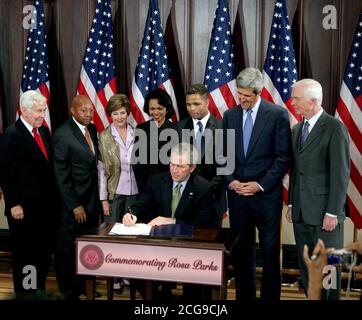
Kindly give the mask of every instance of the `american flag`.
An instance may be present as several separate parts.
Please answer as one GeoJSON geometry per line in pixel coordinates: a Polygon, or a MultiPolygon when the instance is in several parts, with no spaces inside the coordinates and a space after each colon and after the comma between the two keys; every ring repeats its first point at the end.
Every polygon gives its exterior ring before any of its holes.
{"type": "Polygon", "coordinates": [[[148,13],[141,47],[132,84],[132,91],[130,99],[131,105],[131,113],[136,123],[141,123],[150,118],[144,111],[143,113],[144,99],[148,92],[153,90],[159,87],[166,90],[170,96],[172,100],[175,113],[173,120],[179,120],[179,114],[173,85],[170,79],[169,68],[167,58],[165,42],[158,7],[157,0],[150,0],[148,13]]]}
{"type": "MultiPolygon", "coordinates": [[[[294,126],[297,122],[301,120],[301,116],[296,114],[291,104],[291,85],[296,82],[298,77],[295,58],[290,25],[287,13],[286,0],[276,0],[269,39],[267,54],[263,70],[264,86],[261,95],[264,98],[287,109],[289,114],[290,126],[294,126]]],[[[283,183],[284,187],[284,200],[287,204],[289,181],[289,174],[284,177],[283,183]]]]}
{"type": "Polygon", "coordinates": [[[289,115],[291,126],[295,125],[302,118],[296,114],[291,104],[291,85],[296,82],[298,78],[295,58],[290,25],[287,13],[286,0],[276,0],[275,5],[267,53],[263,71],[264,81],[265,84],[261,96],[274,103],[284,107],[289,111],[289,115]]]}
{"type": "MultiPolygon", "coordinates": [[[[48,63],[48,54],[46,42],[44,19],[44,13],[43,0],[35,0],[31,20],[31,27],[28,34],[27,45],[20,92],[20,97],[23,92],[30,90],[36,90],[46,97],[48,106],[43,124],[51,129],[50,115],[49,110],[49,100],[50,96],[48,72],[49,68],[48,63]]],[[[18,107],[17,116],[18,117],[20,113],[20,109],[18,107]]]]}
{"type": "Polygon", "coordinates": [[[218,0],[218,2],[211,36],[204,81],[205,86],[209,89],[210,95],[209,110],[216,118],[222,118],[224,111],[238,104],[237,92],[235,79],[236,77],[236,67],[234,61],[234,55],[233,51],[231,27],[229,15],[228,0],[218,0]]]}
{"type": "Polygon", "coordinates": [[[77,93],[80,95],[85,95],[89,97],[95,107],[95,111],[93,121],[97,128],[97,131],[100,132],[110,124],[110,120],[107,116],[105,110],[109,98],[116,93],[116,83],[114,57],[113,44],[112,18],[111,9],[111,0],[97,0],[97,4],[89,36],[86,50],[80,74],[77,93]]]}
{"type": "Polygon", "coordinates": [[[350,154],[351,158],[350,169],[350,179],[347,193],[350,217],[358,229],[362,229],[362,10],[359,16],[359,20],[356,32],[353,39],[352,47],[348,61],[346,66],[335,116],[343,122],[348,129],[350,140],[350,154]]]}

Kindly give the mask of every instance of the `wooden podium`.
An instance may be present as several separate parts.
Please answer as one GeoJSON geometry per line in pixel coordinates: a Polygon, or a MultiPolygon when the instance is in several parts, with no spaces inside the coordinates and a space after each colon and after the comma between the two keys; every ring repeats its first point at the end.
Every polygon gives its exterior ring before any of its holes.
{"type": "MultiPolygon", "coordinates": [[[[228,229],[194,229],[190,227],[185,231],[183,226],[173,225],[153,227],[149,236],[128,236],[110,235],[109,233],[115,223],[103,223],[94,235],[84,235],[76,240],[76,274],[83,275],[114,277],[120,277],[132,279],[141,279],[148,280],[149,284],[154,280],[208,285],[216,286],[212,296],[216,299],[226,300],[227,295],[227,289],[228,251],[224,245],[228,229]]],[[[86,291],[87,299],[94,300],[94,280],[86,280],[86,291]]],[[[108,299],[113,299],[112,281],[107,281],[108,299]]],[[[146,300],[152,299],[151,285],[147,285],[146,300]]]]}

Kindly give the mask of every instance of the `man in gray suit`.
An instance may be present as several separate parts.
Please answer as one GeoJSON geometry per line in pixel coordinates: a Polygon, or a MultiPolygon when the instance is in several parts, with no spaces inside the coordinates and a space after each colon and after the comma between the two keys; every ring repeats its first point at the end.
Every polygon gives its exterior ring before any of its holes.
{"type": "MultiPolygon", "coordinates": [[[[312,79],[304,79],[299,81],[292,86],[293,105],[297,113],[303,115],[303,120],[292,129],[293,163],[289,188],[289,206],[286,216],[287,220],[293,223],[299,262],[305,292],[307,292],[308,280],[307,269],[303,260],[303,245],[313,248],[318,239],[322,239],[327,247],[343,248],[343,221],[345,217],[345,210],[346,195],[349,177],[349,142],[347,130],[341,122],[325,112],[321,106],[323,96],[321,84],[312,79]]],[[[324,293],[324,299],[339,299],[339,284],[336,290],[329,290],[324,293]]]]}

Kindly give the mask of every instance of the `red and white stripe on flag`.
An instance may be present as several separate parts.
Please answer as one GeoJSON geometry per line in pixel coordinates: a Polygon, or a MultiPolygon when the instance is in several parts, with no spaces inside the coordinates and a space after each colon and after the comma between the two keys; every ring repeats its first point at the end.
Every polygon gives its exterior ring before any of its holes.
{"type": "Polygon", "coordinates": [[[81,70],[77,91],[77,95],[85,95],[89,97],[92,102],[95,109],[93,120],[99,133],[110,124],[110,119],[106,114],[106,106],[110,97],[116,93],[116,83],[113,44],[112,17],[110,0],[98,0],[96,9],[90,32],[81,70]]]}
{"type": "MultiPolygon", "coordinates": [[[[301,117],[295,113],[291,103],[291,85],[297,81],[298,76],[290,26],[287,14],[286,0],[276,0],[275,5],[270,34],[266,60],[265,61],[263,72],[264,82],[264,87],[261,94],[263,98],[281,106],[288,110],[289,118],[291,126],[294,126],[297,122],[301,120],[301,117]]],[[[287,204],[289,183],[289,176],[288,174],[283,178],[284,194],[284,202],[287,204]]]]}
{"type": "MultiPolygon", "coordinates": [[[[47,108],[43,125],[47,126],[50,131],[51,127],[49,108],[50,91],[48,69],[49,71],[48,60],[48,55],[45,32],[43,0],[35,0],[33,8],[32,17],[35,23],[30,29],[28,35],[26,53],[21,84],[20,91],[20,97],[24,91],[35,90],[41,93],[45,97],[47,98],[47,108]]],[[[20,106],[18,106],[17,111],[16,118],[18,118],[20,114],[20,106]]]]}
{"type": "Polygon", "coordinates": [[[150,0],[148,13],[144,31],[144,34],[136,68],[132,83],[132,90],[130,98],[131,108],[131,114],[129,118],[129,122],[134,122],[134,124],[141,123],[149,119],[149,117],[143,110],[145,96],[151,91],[157,88],[162,88],[169,94],[172,100],[175,114],[173,120],[178,121],[179,115],[175,93],[170,77],[165,44],[164,35],[161,23],[157,0],[150,0]]]}
{"type": "Polygon", "coordinates": [[[236,85],[235,79],[236,75],[236,68],[234,58],[230,20],[228,5],[228,0],[218,0],[213,27],[211,35],[205,74],[204,83],[210,92],[209,97],[209,111],[216,117],[220,119],[223,117],[223,113],[228,109],[237,105],[238,101],[236,85]]]}
{"type": "Polygon", "coordinates": [[[350,217],[355,225],[358,229],[362,229],[362,11],[360,12],[357,28],[352,44],[352,48],[350,54],[346,67],[339,98],[335,117],[341,120],[345,125],[349,133],[350,143],[350,178],[349,185],[347,190],[348,202],[350,217]]]}

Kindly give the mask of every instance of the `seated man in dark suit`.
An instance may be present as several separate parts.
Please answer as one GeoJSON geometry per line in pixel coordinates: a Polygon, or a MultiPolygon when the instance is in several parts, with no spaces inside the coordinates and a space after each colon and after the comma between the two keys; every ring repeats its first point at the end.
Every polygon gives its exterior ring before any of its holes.
{"type": "MultiPolygon", "coordinates": [[[[139,199],[131,208],[132,213],[128,212],[123,217],[123,224],[128,225],[134,225],[138,220],[153,226],[177,223],[203,227],[211,227],[213,211],[211,196],[212,183],[194,173],[198,157],[196,148],[186,143],[180,143],[172,148],[171,155],[170,172],[157,174],[150,177],[143,193],[141,194],[139,199]]],[[[210,293],[201,286],[195,285],[184,285],[184,297],[192,297],[202,299],[205,295],[206,291],[210,293]]]]}
{"type": "Polygon", "coordinates": [[[152,175],[147,183],[145,191],[141,194],[139,200],[131,207],[132,213],[126,213],[123,217],[123,223],[126,225],[134,225],[138,220],[153,226],[176,223],[205,227],[210,227],[212,207],[210,197],[212,184],[211,183],[193,172],[196,166],[198,156],[195,148],[189,144],[185,143],[181,143],[172,148],[171,155],[170,172],[152,175]]]}

